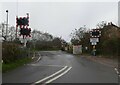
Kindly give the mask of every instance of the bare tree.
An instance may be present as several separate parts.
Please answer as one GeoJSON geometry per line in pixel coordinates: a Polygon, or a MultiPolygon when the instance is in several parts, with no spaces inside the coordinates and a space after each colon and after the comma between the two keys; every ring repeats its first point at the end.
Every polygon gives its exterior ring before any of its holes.
{"type": "Polygon", "coordinates": [[[44,33],[40,31],[36,30],[33,30],[32,33],[32,40],[47,41],[51,41],[53,38],[53,36],[52,35],[48,33],[44,33]]]}
{"type": "Polygon", "coordinates": [[[16,27],[13,26],[9,27],[8,34],[9,32],[8,36],[9,35],[8,39],[11,41],[13,41],[15,39],[16,31],[15,33],[15,28],[16,27]]]}
{"type": "Polygon", "coordinates": [[[7,36],[6,35],[6,24],[5,23],[1,23],[0,26],[1,35],[0,33],[1,38],[4,38],[2,39],[6,41],[6,36],[8,40],[9,41],[13,41],[15,38],[15,27],[13,26],[8,25],[7,36]]]}
{"type": "Polygon", "coordinates": [[[0,26],[1,29],[0,29],[2,33],[1,37],[5,40],[6,40],[6,34],[5,27],[5,23],[1,23],[0,26]]]}
{"type": "Polygon", "coordinates": [[[71,37],[73,38],[70,38],[76,40],[81,41],[82,37],[83,39],[84,34],[87,30],[86,31],[86,26],[84,25],[85,26],[78,28],[80,29],[76,29],[71,33],[71,37]]]}
{"type": "Polygon", "coordinates": [[[106,21],[102,21],[100,22],[95,26],[100,29],[107,25],[107,22],[106,21]]]}

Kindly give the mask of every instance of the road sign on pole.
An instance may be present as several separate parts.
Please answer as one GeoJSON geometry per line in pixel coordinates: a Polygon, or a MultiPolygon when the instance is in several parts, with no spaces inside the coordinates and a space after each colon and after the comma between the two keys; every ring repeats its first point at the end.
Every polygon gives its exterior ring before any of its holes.
{"type": "Polygon", "coordinates": [[[101,32],[100,29],[92,29],[92,31],[90,31],[90,36],[91,36],[90,40],[91,44],[93,47],[92,53],[95,57],[96,53],[96,49],[95,47],[97,44],[98,41],[99,43],[99,37],[101,36],[101,32]]]}
{"type": "Polygon", "coordinates": [[[99,38],[90,38],[90,42],[92,43],[97,42],[99,42],[99,38]]]}
{"type": "Polygon", "coordinates": [[[19,19],[17,15],[16,19],[16,39],[17,37],[17,31],[18,29],[17,28],[20,27],[20,37],[22,34],[23,37],[24,47],[26,47],[27,40],[26,39],[28,36],[31,37],[30,32],[31,34],[31,28],[28,28],[29,24],[29,13],[27,13],[27,17],[20,17],[19,19]]]}

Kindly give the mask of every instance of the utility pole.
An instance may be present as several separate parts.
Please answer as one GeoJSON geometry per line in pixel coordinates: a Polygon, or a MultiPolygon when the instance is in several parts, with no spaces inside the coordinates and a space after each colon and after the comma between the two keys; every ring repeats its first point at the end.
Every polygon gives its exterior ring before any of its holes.
{"type": "Polygon", "coordinates": [[[7,34],[8,30],[8,10],[6,10],[7,15],[6,26],[6,42],[7,40],[7,36],[8,32],[7,34]]]}

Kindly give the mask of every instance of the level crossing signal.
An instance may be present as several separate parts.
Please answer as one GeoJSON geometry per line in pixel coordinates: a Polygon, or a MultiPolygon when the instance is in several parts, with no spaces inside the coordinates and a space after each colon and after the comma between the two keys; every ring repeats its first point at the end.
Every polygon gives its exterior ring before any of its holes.
{"type": "Polygon", "coordinates": [[[24,28],[24,27],[20,29],[20,37],[22,35],[27,37],[27,36],[31,37],[30,32],[31,34],[31,28],[24,28]]]}
{"type": "Polygon", "coordinates": [[[22,17],[24,18],[21,17],[19,18],[17,18],[17,26],[21,26],[21,25],[25,26],[29,26],[29,18],[27,17],[22,17]]]}
{"type": "Polygon", "coordinates": [[[98,38],[101,36],[101,31],[98,29],[93,29],[90,33],[91,37],[98,38]]]}

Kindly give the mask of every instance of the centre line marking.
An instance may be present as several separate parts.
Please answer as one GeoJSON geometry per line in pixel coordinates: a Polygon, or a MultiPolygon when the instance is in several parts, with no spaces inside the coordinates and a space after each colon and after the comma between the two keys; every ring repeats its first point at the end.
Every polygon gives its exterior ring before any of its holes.
{"type": "Polygon", "coordinates": [[[57,79],[67,73],[72,67],[69,67],[68,69],[59,75],[51,79],[44,83],[49,83],[57,79]]]}
{"type": "Polygon", "coordinates": [[[36,82],[35,83],[35,84],[40,83],[50,78],[51,77],[52,77],[58,74],[67,68],[69,66],[65,66],[65,67],[53,74],[40,80],[36,82]]]}

